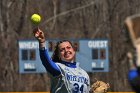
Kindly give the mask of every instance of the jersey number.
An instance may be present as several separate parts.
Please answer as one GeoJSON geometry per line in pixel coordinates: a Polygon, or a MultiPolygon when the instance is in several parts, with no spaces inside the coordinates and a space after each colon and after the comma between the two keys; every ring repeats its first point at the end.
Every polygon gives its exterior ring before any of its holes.
{"type": "Polygon", "coordinates": [[[74,83],[73,87],[74,85],[74,88],[73,93],[79,93],[80,90],[82,92],[80,93],[84,93],[83,92],[84,85],[79,86],[77,83],[74,83]]]}

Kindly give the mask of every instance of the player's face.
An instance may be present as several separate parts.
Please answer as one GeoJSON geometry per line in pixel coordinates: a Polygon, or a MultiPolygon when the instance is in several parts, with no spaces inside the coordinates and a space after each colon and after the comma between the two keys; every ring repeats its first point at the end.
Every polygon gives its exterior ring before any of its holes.
{"type": "Polygon", "coordinates": [[[59,46],[59,51],[61,60],[65,61],[70,62],[74,61],[75,52],[73,48],[69,42],[67,40],[66,42],[60,43],[59,46]]]}

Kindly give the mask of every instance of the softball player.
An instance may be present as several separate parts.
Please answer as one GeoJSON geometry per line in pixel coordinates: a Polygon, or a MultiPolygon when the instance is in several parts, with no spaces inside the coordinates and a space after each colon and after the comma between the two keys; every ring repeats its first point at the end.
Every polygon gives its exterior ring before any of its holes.
{"type": "Polygon", "coordinates": [[[135,53],[128,53],[129,62],[130,68],[128,69],[130,69],[128,73],[128,79],[130,83],[130,84],[134,90],[138,93],[140,93],[140,33],[139,35],[140,27],[140,15],[138,14],[134,14],[136,15],[132,15],[127,17],[126,18],[124,22],[124,24],[126,28],[124,31],[126,35],[126,40],[128,43],[130,39],[131,41],[131,43],[133,47],[134,50],[135,48],[135,53]]]}
{"type": "Polygon", "coordinates": [[[45,47],[45,40],[44,33],[38,28],[33,30],[34,34],[34,35],[39,42],[40,53],[40,57],[44,66],[49,73],[50,78],[51,82],[51,87],[50,92],[53,93],[89,93],[90,89],[90,82],[88,74],[83,69],[79,67],[75,61],[74,63],[75,52],[70,41],[67,40],[59,41],[56,46],[55,50],[52,56],[52,58],[49,57],[47,50],[45,47]]]}
{"type": "Polygon", "coordinates": [[[130,84],[134,90],[138,93],[140,93],[140,39],[138,40],[137,41],[135,49],[136,48],[135,54],[134,52],[134,55],[133,55],[130,53],[128,53],[129,63],[130,71],[129,69],[128,75],[128,79],[130,83],[130,84]]]}

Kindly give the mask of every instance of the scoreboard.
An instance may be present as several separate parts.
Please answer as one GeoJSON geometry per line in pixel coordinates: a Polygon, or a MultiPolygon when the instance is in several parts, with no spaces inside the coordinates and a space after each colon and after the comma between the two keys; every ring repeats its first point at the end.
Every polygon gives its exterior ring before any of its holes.
{"type": "MultiPolygon", "coordinates": [[[[106,39],[97,39],[85,40],[81,39],[83,40],[70,40],[72,43],[76,51],[75,61],[79,64],[81,68],[88,72],[108,72],[109,70],[109,57],[108,40],[106,39]]],[[[46,73],[46,71],[40,59],[39,52],[39,46],[38,41],[34,40],[20,40],[18,41],[19,55],[19,73],[46,73]]],[[[58,40],[46,40],[46,46],[48,50],[49,54],[50,58],[54,50],[56,44],[58,40]]]]}

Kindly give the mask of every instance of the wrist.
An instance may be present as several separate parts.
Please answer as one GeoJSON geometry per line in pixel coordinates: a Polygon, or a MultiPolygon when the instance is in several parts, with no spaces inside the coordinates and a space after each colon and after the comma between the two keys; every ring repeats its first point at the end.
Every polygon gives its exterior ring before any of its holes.
{"type": "Polygon", "coordinates": [[[46,43],[44,42],[39,42],[39,48],[41,48],[46,47],[46,43]]]}
{"type": "Polygon", "coordinates": [[[45,39],[42,39],[37,41],[39,41],[39,43],[45,43],[45,39]]]}

